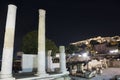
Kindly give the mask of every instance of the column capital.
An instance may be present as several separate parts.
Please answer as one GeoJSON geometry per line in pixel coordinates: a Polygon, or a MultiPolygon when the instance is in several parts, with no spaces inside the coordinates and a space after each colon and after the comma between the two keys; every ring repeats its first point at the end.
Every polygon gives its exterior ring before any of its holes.
{"type": "Polygon", "coordinates": [[[39,9],[39,16],[45,16],[46,12],[44,9],[39,9]]]}
{"type": "Polygon", "coordinates": [[[18,7],[16,5],[10,4],[9,3],[8,7],[11,7],[16,9],[18,7]]]}

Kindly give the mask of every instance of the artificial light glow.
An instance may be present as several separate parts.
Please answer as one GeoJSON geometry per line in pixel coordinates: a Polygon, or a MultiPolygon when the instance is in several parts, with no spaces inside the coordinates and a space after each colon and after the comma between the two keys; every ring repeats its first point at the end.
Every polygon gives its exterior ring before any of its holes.
{"type": "Polygon", "coordinates": [[[81,55],[77,55],[80,57],[81,57],[81,55]]]}
{"type": "Polygon", "coordinates": [[[82,56],[84,57],[88,57],[87,53],[83,53],[82,56]]]}
{"type": "Polygon", "coordinates": [[[60,57],[60,55],[58,54],[56,54],[56,57],[60,57]]]}
{"type": "Polygon", "coordinates": [[[118,49],[114,49],[116,50],[111,50],[108,52],[113,53],[117,53],[118,51],[118,49]]]}

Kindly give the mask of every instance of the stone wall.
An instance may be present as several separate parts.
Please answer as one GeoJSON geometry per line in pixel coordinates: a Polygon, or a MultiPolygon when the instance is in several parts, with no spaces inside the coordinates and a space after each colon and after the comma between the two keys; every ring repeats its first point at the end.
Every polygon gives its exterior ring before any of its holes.
{"type": "Polygon", "coordinates": [[[120,68],[120,60],[109,60],[108,65],[109,67],[113,67],[120,68]]]}

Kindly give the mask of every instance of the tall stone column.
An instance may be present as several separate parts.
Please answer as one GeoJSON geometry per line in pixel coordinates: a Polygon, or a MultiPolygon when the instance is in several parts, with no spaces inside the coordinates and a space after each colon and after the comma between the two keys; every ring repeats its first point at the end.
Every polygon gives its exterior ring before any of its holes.
{"type": "Polygon", "coordinates": [[[64,73],[68,73],[66,67],[66,61],[65,48],[64,46],[60,46],[59,48],[60,56],[60,72],[64,73]]]}
{"type": "Polygon", "coordinates": [[[38,36],[38,76],[46,76],[46,73],[45,66],[46,68],[45,63],[46,65],[45,60],[45,12],[46,14],[45,10],[41,9],[39,11],[39,23],[38,36]]]}
{"type": "Polygon", "coordinates": [[[10,4],[9,6],[8,4],[8,11],[7,16],[6,27],[5,31],[4,44],[2,58],[2,65],[1,69],[0,80],[13,80],[12,75],[12,68],[13,58],[13,54],[14,40],[15,25],[16,17],[16,11],[17,7],[14,5],[10,4]]]}

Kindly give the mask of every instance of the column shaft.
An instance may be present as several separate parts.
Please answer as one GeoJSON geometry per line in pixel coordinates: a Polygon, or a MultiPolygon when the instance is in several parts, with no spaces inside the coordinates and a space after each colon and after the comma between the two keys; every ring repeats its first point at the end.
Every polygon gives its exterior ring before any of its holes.
{"type": "Polygon", "coordinates": [[[64,46],[60,46],[59,48],[60,54],[60,72],[62,72],[62,73],[66,72],[66,60],[65,51],[65,47],[64,46]]]}
{"type": "Polygon", "coordinates": [[[39,12],[39,24],[38,37],[38,75],[42,75],[46,74],[45,67],[45,10],[40,9],[39,12]]]}
{"type": "Polygon", "coordinates": [[[10,5],[12,4],[8,5],[8,11],[7,16],[6,27],[5,31],[4,44],[2,56],[2,61],[1,74],[1,78],[5,78],[12,77],[12,69],[13,55],[14,40],[15,25],[16,17],[16,11],[17,7],[14,5],[10,5]]]}

